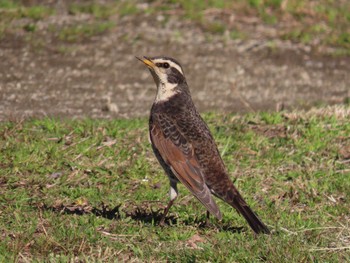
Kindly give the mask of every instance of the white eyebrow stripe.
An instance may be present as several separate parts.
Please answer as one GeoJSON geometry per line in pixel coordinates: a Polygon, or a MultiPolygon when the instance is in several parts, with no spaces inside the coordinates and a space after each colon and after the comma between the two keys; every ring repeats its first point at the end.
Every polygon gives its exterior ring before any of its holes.
{"type": "Polygon", "coordinates": [[[174,62],[170,60],[163,59],[159,58],[161,59],[156,59],[155,58],[154,63],[162,63],[166,62],[169,63],[170,66],[177,69],[183,76],[183,72],[182,69],[179,65],[174,62]]]}

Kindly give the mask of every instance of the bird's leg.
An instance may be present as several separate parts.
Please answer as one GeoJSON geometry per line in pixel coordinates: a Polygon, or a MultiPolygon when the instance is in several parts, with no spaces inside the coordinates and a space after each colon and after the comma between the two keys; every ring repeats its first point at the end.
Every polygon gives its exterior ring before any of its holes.
{"type": "Polygon", "coordinates": [[[170,197],[170,201],[167,206],[164,210],[162,217],[159,223],[160,226],[163,226],[165,222],[166,215],[167,215],[169,210],[173,204],[178,195],[177,185],[177,181],[170,179],[170,189],[169,193],[170,197]]]}
{"type": "Polygon", "coordinates": [[[160,226],[164,226],[166,216],[170,208],[173,204],[175,199],[174,200],[170,200],[170,201],[167,206],[164,210],[162,217],[159,223],[160,226]]]}
{"type": "Polygon", "coordinates": [[[209,221],[210,213],[207,209],[207,218],[205,220],[205,226],[209,226],[209,221]]]}

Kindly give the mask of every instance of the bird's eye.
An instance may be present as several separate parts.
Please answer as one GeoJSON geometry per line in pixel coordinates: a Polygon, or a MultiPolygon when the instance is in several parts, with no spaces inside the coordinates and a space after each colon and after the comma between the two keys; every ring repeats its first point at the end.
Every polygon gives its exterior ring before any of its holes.
{"type": "Polygon", "coordinates": [[[164,62],[166,63],[156,63],[156,66],[161,68],[165,68],[166,69],[170,67],[169,63],[164,62]]]}

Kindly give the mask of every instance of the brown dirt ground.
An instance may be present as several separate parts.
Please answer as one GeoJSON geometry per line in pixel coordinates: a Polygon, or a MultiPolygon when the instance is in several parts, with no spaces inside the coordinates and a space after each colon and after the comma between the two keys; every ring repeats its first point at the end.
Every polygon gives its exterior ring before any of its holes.
{"type": "MultiPolygon", "coordinates": [[[[155,86],[148,71],[134,56],[143,56],[166,55],[178,59],[183,65],[194,100],[200,111],[243,112],[262,110],[278,110],[282,108],[306,108],[320,104],[341,104],[350,97],[350,57],[335,57],[313,53],[310,47],[275,39],[273,47],[265,39],[236,40],[220,35],[209,35],[195,24],[175,17],[170,17],[165,24],[163,16],[143,15],[121,17],[115,16],[110,19],[117,25],[107,32],[72,43],[59,40],[55,32],[50,31],[50,25],[63,25],[78,20],[83,23],[92,19],[87,15],[72,16],[63,11],[38,22],[36,34],[17,30],[7,33],[0,41],[0,121],[45,116],[76,118],[86,117],[101,118],[138,117],[147,115],[155,95],[155,86]]],[[[18,24],[25,23],[24,19],[13,22],[18,24]]]]}

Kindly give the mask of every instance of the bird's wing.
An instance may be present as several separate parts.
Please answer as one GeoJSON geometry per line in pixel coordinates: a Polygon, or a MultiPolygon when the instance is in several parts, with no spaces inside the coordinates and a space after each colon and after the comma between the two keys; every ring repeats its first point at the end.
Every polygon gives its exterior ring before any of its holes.
{"type": "Polygon", "coordinates": [[[166,126],[162,128],[159,122],[153,122],[150,128],[150,134],[151,140],[154,146],[159,152],[161,156],[180,182],[188,188],[194,195],[207,209],[211,213],[221,220],[222,216],[218,207],[211,195],[210,191],[204,180],[204,176],[199,163],[195,155],[193,147],[180,132],[174,123],[167,121],[166,126]]]}

